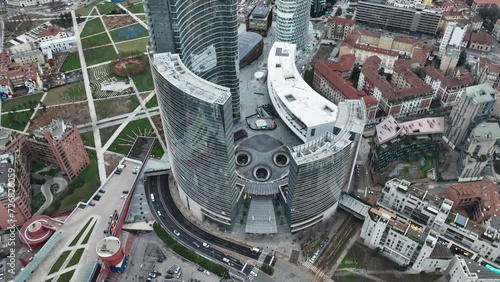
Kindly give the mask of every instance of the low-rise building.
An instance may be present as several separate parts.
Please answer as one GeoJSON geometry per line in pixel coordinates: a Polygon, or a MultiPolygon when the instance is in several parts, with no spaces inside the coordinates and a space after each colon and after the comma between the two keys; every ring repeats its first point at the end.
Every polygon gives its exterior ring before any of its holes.
{"type": "Polygon", "coordinates": [[[52,40],[59,39],[67,37],[67,34],[58,27],[53,25],[46,28],[46,29],[42,31],[38,34],[40,43],[41,42],[52,41],[52,40]]]}
{"type": "Polygon", "coordinates": [[[379,108],[388,115],[392,115],[396,117],[407,116],[422,113],[428,111],[433,98],[433,89],[422,81],[419,77],[410,70],[411,61],[407,60],[398,60],[394,68],[393,78],[390,83],[384,76],[379,74],[382,60],[376,56],[372,56],[367,58],[361,70],[358,82],[358,90],[364,90],[368,95],[372,95],[379,101],[379,108]]]}
{"type": "Polygon", "coordinates": [[[500,19],[497,19],[496,23],[495,24],[492,32],[492,36],[498,41],[500,41],[500,19]]]}
{"type": "Polygon", "coordinates": [[[462,150],[457,161],[459,181],[475,181],[483,179],[484,173],[492,174],[494,155],[500,143],[500,127],[498,122],[483,122],[475,127],[465,142],[462,150]],[[486,171],[487,166],[490,171],[486,171]]]}
{"type": "Polygon", "coordinates": [[[54,2],[58,2],[60,1],[46,0],[6,0],[6,3],[9,5],[20,7],[38,6],[40,5],[49,4],[54,2]]]}
{"type": "Polygon", "coordinates": [[[496,7],[497,9],[500,5],[500,0],[474,0],[471,7],[475,12],[478,12],[485,9],[494,8],[496,7]]]}
{"type": "Polygon", "coordinates": [[[486,58],[481,58],[479,66],[479,71],[478,69],[479,77],[478,82],[481,83],[485,83],[489,84],[493,87],[497,87],[500,83],[500,64],[494,63],[490,60],[486,58]]]}
{"type": "Polygon", "coordinates": [[[479,32],[477,33],[472,33],[471,35],[471,39],[469,44],[469,48],[472,49],[483,51],[490,51],[492,46],[492,38],[488,33],[484,32],[479,32]]]}
{"type": "Polygon", "coordinates": [[[338,17],[328,18],[326,25],[326,38],[328,39],[332,39],[345,40],[348,35],[352,33],[355,27],[355,20],[353,19],[349,19],[338,17]]]}
{"type": "Polygon", "coordinates": [[[246,30],[252,32],[258,33],[265,37],[267,36],[268,31],[272,24],[272,19],[273,11],[272,7],[267,7],[263,1],[257,3],[248,17],[246,30]]]}
{"type": "Polygon", "coordinates": [[[22,66],[26,64],[43,64],[45,63],[45,59],[42,53],[39,49],[35,49],[35,50],[18,53],[14,54],[11,56],[12,60],[22,66]]]}
{"type": "Polygon", "coordinates": [[[459,213],[467,214],[475,221],[480,222],[480,223],[489,219],[494,216],[500,215],[500,198],[498,185],[494,182],[487,180],[480,181],[477,181],[451,185],[446,193],[446,198],[450,199],[453,203],[453,211],[459,213]]]}
{"type": "Polygon", "coordinates": [[[60,52],[71,52],[76,50],[77,46],[76,42],[76,38],[73,36],[69,37],[57,39],[56,39],[48,41],[40,42],[40,48],[44,56],[45,55],[47,59],[47,60],[52,58],[53,57],[53,53],[60,52]]]}
{"type": "Polygon", "coordinates": [[[444,129],[444,117],[425,118],[404,122],[398,122],[391,115],[375,126],[375,138],[371,144],[369,156],[370,164],[370,168],[374,182],[379,182],[380,178],[380,173],[384,172],[389,165],[395,161],[407,158],[411,156],[423,154],[431,154],[441,150],[442,136],[444,129]]]}
{"type": "Polygon", "coordinates": [[[434,91],[434,98],[438,98],[444,108],[458,103],[466,87],[471,86],[474,82],[474,77],[472,73],[462,68],[459,69],[454,76],[449,76],[445,75],[442,71],[438,70],[431,66],[427,66],[423,68],[425,75],[424,80],[426,84],[430,85],[434,91]]]}

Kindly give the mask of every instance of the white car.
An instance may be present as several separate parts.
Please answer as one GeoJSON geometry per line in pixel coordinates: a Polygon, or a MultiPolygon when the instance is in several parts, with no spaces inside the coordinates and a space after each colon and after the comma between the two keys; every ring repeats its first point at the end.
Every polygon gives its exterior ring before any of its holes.
{"type": "Polygon", "coordinates": [[[160,211],[158,209],[157,213],[159,217],[160,216],[161,218],[162,215],[160,211]]]}
{"type": "Polygon", "coordinates": [[[210,272],[206,270],[204,270],[204,272],[202,273],[204,273],[208,276],[210,276],[210,272]]]}
{"type": "Polygon", "coordinates": [[[222,258],[223,262],[228,263],[230,262],[229,259],[225,258],[222,258]]]}
{"type": "Polygon", "coordinates": [[[210,247],[209,244],[208,245],[205,241],[202,245],[206,248],[209,248],[210,247]]]}
{"type": "Polygon", "coordinates": [[[173,232],[176,236],[180,236],[180,233],[176,230],[173,231],[173,232]]]}

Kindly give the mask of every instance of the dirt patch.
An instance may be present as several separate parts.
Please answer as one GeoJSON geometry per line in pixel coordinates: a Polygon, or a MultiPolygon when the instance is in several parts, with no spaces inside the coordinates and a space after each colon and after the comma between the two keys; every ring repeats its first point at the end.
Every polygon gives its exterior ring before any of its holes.
{"type": "Polygon", "coordinates": [[[122,157],[114,153],[104,153],[106,175],[109,176],[118,165],[122,158],[122,157]]]}
{"type": "Polygon", "coordinates": [[[89,113],[88,103],[80,103],[74,104],[50,107],[45,110],[39,110],[31,123],[28,131],[45,126],[50,123],[54,119],[62,119],[74,125],[84,124],[91,121],[89,113]]]}
{"type": "Polygon", "coordinates": [[[325,60],[328,59],[331,53],[334,49],[334,46],[326,45],[321,45],[319,49],[313,58],[311,62],[312,67],[313,66],[315,65],[317,61],[325,60]]]}
{"type": "Polygon", "coordinates": [[[113,16],[103,16],[102,18],[104,22],[104,23],[108,30],[119,28],[124,26],[129,25],[136,23],[136,21],[129,15],[117,15],[113,16]]]}
{"type": "Polygon", "coordinates": [[[150,93],[142,93],[144,94],[139,94],[139,95],[141,99],[141,101],[144,101],[145,100],[147,96],[149,96],[150,93]]]}
{"type": "Polygon", "coordinates": [[[161,120],[161,116],[159,114],[157,115],[151,116],[152,122],[153,120],[154,125],[157,129],[160,136],[163,142],[167,142],[165,140],[163,128],[161,120]]]}
{"type": "Polygon", "coordinates": [[[100,129],[100,131],[101,141],[103,145],[107,142],[116,130],[117,130],[120,125],[116,125],[112,126],[100,129]]]}

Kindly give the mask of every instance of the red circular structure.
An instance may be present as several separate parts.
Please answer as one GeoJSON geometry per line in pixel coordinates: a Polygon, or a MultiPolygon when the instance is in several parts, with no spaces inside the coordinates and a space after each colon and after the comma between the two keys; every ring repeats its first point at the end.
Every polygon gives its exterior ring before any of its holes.
{"type": "Polygon", "coordinates": [[[118,238],[113,236],[110,236],[103,239],[98,243],[96,247],[96,251],[98,255],[105,264],[109,267],[113,267],[117,265],[122,262],[125,257],[124,251],[118,238]]]}
{"type": "Polygon", "coordinates": [[[62,223],[44,215],[40,215],[32,218],[25,222],[21,228],[19,235],[20,239],[24,246],[28,248],[36,249],[41,248],[62,225],[62,223]]]}
{"type": "Polygon", "coordinates": [[[128,59],[117,63],[113,68],[113,72],[117,75],[122,76],[126,76],[130,75],[132,76],[142,72],[145,68],[145,63],[142,61],[138,59],[128,59]]]}

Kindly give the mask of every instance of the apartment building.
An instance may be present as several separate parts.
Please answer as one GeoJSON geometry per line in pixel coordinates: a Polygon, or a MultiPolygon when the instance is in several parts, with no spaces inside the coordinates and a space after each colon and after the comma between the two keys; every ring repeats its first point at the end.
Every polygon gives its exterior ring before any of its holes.
{"type": "Polygon", "coordinates": [[[449,117],[443,138],[447,144],[451,146],[454,150],[457,147],[461,148],[461,147],[473,128],[480,123],[485,121],[490,117],[497,98],[497,91],[488,84],[479,84],[481,85],[468,86],[465,90],[457,106],[454,107],[451,112],[449,117]]]}
{"type": "Polygon", "coordinates": [[[379,69],[384,66],[381,63],[381,59],[376,56],[372,56],[367,58],[361,70],[358,82],[358,90],[364,90],[368,95],[372,95],[379,101],[379,108],[387,114],[395,117],[408,116],[425,112],[429,109],[433,95],[433,89],[422,81],[419,77],[410,70],[411,61],[407,60],[399,60],[395,63],[393,77],[390,82],[383,76],[379,74],[379,69]]]}
{"type": "Polygon", "coordinates": [[[56,26],[49,26],[44,30],[42,31],[38,34],[40,43],[41,42],[52,41],[52,40],[59,39],[67,37],[67,34],[58,27],[56,26]]]}
{"type": "Polygon", "coordinates": [[[460,282],[464,281],[471,282],[493,282],[500,281],[500,274],[493,268],[486,263],[482,264],[463,256],[458,255],[454,255],[446,272],[446,277],[447,281],[452,282],[460,282]]]}
{"type": "Polygon", "coordinates": [[[446,50],[449,46],[457,47],[455,48],[460,48],[463,41],[464,36],[466,32],[465,26],[461,24],[453,23],[449,25],[448,25],[441,39],[438,56],[442,58],[445,54],[446,50]]]}
{"type": "Polygon", "coordinates": [[[457,162],[459,177],[459,181],[475,181],[483,179],[484,174],[493,175],[492,173],[494,157],[496,150],[500,144],[500,127],[498,122],[484,122],[477,125],[473,130],[465,142],[457,162]]]}
{"type": "Polygon", "coordinates": [[[379,249],[382,254],[400,265],[405,265],[418,272],[423,271],[427,272],[446,271],[456,253],[482,264],[488,264],[499,269],[500,257],[500,249],[498,245],[500,241],[500,234],[496,229],[482,225],[459,214],[452,213],[452,208],[455,204],[451,199],[430,194],[425,187],[419,188],[404,179],[392,179],[386,183],[376,207],[372,208],[365,220],[361,232],[361,237],[365,245],[373,249],[379,249]]]}
{"type": "Polygon", "coordinates": [[[355,23],[356,23],[354,19],[349,19],[338,17],[328,18],[326,25],[326,38],[329,39],[345,40],[348,35],[352,33],[355,27],[355,23]]]}
{"type": "Polygon", "coordinates": [[[498,41],[500,41],[500,19],[497,19],[496,23],[495,24],[492,32],[492,36],[498,41]]]}
{"type": "Polygon", "coordinates": [[[484,32],[479,32],[477,33],[473,33],[471,34],[471,38],[469,44],[469,48],[472,49],[483,51],[490,51],[492,47],[492,38],[488,33],[484,32]]]}
{"type": "Polygon", "coordinates": [[[493,87],[497,87],[500,83],[500,64],[497,64],[486,58],[481,58],[481,60],[479,66],[479,77],[478,82],[481,83],[485,83],[489,84],[493,87]]]}
{"type": "Polygon", "coordinates": [[[471,7],[473,11],[479,12],[480,10],[492,8],[498,8],[500,5],[500,1],[498,0],[474,0],[471,7]]]}
{"type": "Polygon", "coordinates": [[[35,49],[35,50],[28,51],[20,53],[13,54],[11,57],[12,60],[22,66],[26,64],[43,64],[45,63],[45,59],[42,53],[39,49],[35,49]]]}
{"type": "Polygon", "coordinates": [[[411,121],[399,122],[392,116],[387,116],[383,121],[376,125],[375,130],[376,135],[370,147],[369,159],[370,168],[374,182],[379,182],[381,173],[385,171],[388,166],[395,161],[422,154],[431,154],[435,152],[439,152],[442,148],[441,141],[444,130],[444,117],[439,117],[418,119],[411,121]]]}
{"type": "Polygon", "coordinates": [[[471,86],[474,82],[474,77],[472,73],[468,71],[464,68],[458,68],[454,76],[447,76],[441,71],[431,66],[426,66],[423,70],[425,74],[424,80],[426,84],[430,85],[434,91],[434,98],[438,98],[444,108],[445,107],[457,104],[465,90],[466,87],[471,86]]]}
{"type": "Polygon", "coordinates": [[[377,1],[372,0],[368,1],[359,1],[357,6],[356,15],[356,22],[383,29],[392,29],[406,32],[430,34],[436,35],[442,14],[439,10],[430,8],[420,4],[415,6],[415,8],[407,8],[390,5],[389,1],[377,1]]]}

